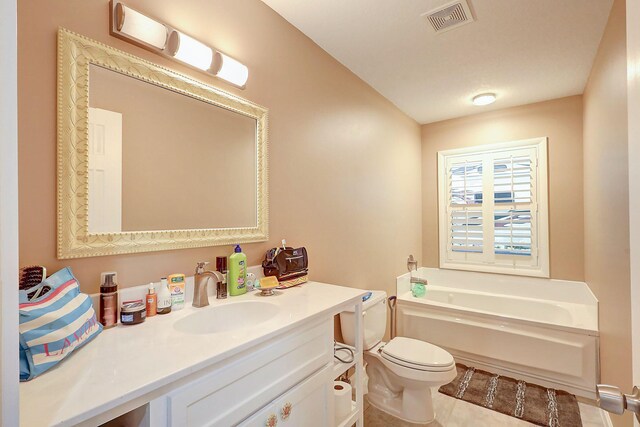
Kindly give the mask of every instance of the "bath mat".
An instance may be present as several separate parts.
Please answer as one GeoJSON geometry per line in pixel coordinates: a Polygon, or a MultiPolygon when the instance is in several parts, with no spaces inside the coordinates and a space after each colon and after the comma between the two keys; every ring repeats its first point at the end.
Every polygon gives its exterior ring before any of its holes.
{"type": "Polygon", "coordinates": [[[480,406],[541,426],[558,427],[581,427],[582,423],[578,403],[575,396],[565,391],[550,389],[534,384],[495,374],[456,363],[457,377],[450,383],[440,387],[439,391],[444,394],[480,406]]]}

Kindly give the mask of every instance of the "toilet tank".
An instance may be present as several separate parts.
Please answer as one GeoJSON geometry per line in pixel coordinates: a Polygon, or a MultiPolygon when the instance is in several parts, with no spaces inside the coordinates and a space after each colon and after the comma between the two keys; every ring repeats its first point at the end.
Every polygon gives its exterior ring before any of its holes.
{"type": "MultiPolygon", "coordinates": [[[[382,341],[386,330],[387,318],[387,296],[385,291],[373,291],[372,296],[362,304],[363,306],[364,349],[369,350],[382,341]]],[[[344,343],[355,347],[355,313],[353,309],[340,313],[341,332],[342,332],[344,343]]]]}

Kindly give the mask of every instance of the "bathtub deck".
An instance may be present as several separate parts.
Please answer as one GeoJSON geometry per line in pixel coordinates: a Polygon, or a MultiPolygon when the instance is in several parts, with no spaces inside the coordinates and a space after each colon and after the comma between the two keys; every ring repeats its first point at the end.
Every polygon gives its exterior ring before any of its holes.
{"type": "MultiPolygon", "coordinates": [[[[436,421],[426,426],[430,427],[518,427],[535,426],[530,423],[450,397],[440,393],[434,388],[433,393],[434,408],[436,413],[436,421]]],[[[416,427],[417,425],[404,422],[378,410],[369,404],[365,398],[365,412],[364,421],[365,427],[416,427]]],[[[581,402],[579,403],[583,427],[607,427],[612,426],[605,412],[594,406],[581,402]]]]}

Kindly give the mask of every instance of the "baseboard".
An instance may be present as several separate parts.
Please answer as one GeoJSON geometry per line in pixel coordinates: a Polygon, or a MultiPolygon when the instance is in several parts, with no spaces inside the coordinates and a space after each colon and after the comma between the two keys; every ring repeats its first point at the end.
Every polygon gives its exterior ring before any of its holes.
{"type": "Polygon", "coordinates": [[[458,362],[467,365],[486,370],[490,372],[502,375],[510,376],[517,379],[540,385],[545,387],[564,390],[573,394],[595,401],[597,397],[595,391],[586,390],[581,388],[574,387],[570,385],[562,383],[550,381],[547,379],[528,374],[521,371],[508,368],[489,362],[481,361],[462,356],[456,352],[450,351],[454,356],[454,359],[458,362]]]}

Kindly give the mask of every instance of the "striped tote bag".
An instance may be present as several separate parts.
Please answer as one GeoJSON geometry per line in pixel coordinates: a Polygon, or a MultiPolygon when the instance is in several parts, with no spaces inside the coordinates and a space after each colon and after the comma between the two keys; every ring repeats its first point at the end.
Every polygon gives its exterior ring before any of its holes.
{"type": "Polygon", "coordinates": [[[41,374],[51,368],[99,334],[102,330],[102,325],[97,321],[91,298],[79,291],[79,284],[68,267],[57,272],[32,289],[20,291],[19,319],[20,355],[20,381],[27,381],[41,374]],[[26,296],[38,288],[47,286],[50,290],[35,300],[29,301],[26,296]]]}

